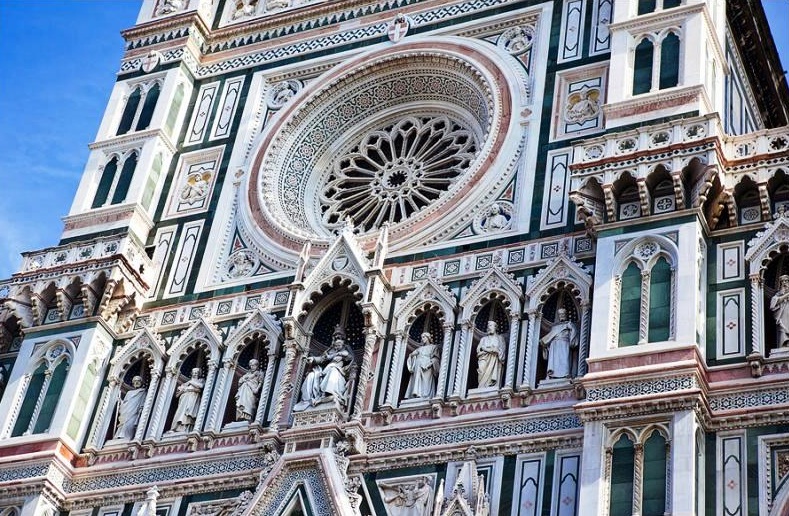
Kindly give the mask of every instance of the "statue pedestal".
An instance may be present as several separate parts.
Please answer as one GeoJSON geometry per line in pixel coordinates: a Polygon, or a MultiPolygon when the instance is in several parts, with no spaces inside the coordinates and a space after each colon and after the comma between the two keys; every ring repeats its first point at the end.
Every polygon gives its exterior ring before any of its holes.
{"type": "Polygon", "coordinates": [[[487,395],[494,394],[498,394],[500,388],[496,386],[492,386],[488,387],[481,387],[470,389],[468,391],[468,398],[475,397],[483,397],[487,395]]]}
{"type": "Polygon", "coordinates": [[[557,379],[547,379],[541,380],[538,384],[537,388],[553,388],[567,386],[571,384],[571,378],[559,378],[557,379]]]}
{"type": "Polygon", "coordinates": [[[240,421],[235,421],[227,424],[221,429],[226,430],[240,429],[249,427],[250,423],[247,421],[242,421],[244,420],[240,421]]]}
{"type": "Polygon", "coordinates": [[[769,358],[778,358],[785,359],[789,358],[789,347],[782,347],[771,350],[769,354],[769,358]]]}
{"type": "Polygon", "coordinates": [[[301,410],[295,407],[293,415],[294,419],[293,427],[300,427],[338,423],[346,421],[346,414],[335,402],[330,400],[321,403],[315,406],[309,406],[301,410]]]}

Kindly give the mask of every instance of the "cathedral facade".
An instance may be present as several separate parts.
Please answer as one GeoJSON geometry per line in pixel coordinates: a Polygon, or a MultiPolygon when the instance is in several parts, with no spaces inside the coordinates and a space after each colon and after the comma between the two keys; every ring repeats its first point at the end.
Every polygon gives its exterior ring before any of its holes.
{"type": "Polygon", "coordinates": [[[736,0],[142,0],[137,25],[123,32],[126,45],[114,88],[58,245],[25,253],[20,271],[0,283],[0,516],[224,516],[367,515],[390,516],[789,515],[789,93],[760,2],[736,0]]]}

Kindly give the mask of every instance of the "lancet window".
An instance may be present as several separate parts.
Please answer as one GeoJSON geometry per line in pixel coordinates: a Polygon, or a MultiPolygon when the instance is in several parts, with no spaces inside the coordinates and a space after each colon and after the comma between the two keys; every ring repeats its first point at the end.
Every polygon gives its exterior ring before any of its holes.
{"type": "Polygon", "coordinates": [[[673,87],[679,85],[680,45],[679,29],[673,28],[655,34],[647,34],[636,39],[637,43],[634,49],[633,58],[633,95],[637,95],[673,87]]]}
{"type": "Polygon", "coordinates": [[[681,0],[638,0],[637,10],[637,14],[640,15],[651,13],[659,9],[669,9],[681,5],[681,0]]]}
{"type": "Polygon", "coordinates": [[[148,128],[152,119],[161,88],[160,82],[156,81],[150,84],[136,86],[129,95],[121,117],[121,120],[116,134],[121,135],[125,134],[132,130],[137,131],[143,130],[148,128]]]}
{"type": "Polygon", "coordinates": [[[48,344],[35,353],[30,363],[29,371],[24,377],[13,408],[12,417],[13,422],[10,433],[10,437],[33,434],[44,433],[48,431],[65,383],[67,375],[73,359],[74,350],[70,344],[63,341],[55,341],[48,344]]]}
{"type": "Polygon", "coordinates": [[[108,205],[120,204],[125,201],[138,161],[138,152],[137,150],[121,155],[114,155],[103,168],[94,199],[90,208],[97,208],[108,205]]]}

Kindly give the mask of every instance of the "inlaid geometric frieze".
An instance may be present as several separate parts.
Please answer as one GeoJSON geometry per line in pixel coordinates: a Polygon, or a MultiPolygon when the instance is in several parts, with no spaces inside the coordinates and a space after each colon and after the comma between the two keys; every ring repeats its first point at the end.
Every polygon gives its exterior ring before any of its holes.
{"type": "Polygon", "coordinates": [[[714,412],[721,411],[761,407],[776,405],[784,405],[789,404],[789,391],[784,387],[779,388],[755,389],[748,392],[740,392],[714,396],[710,396],[710,407],[714,412]]]}
{"type": "Polygon", "coordinates": [[[686,390],[698,388],[698,384],[697,379],[693,376],[680,376],[674,377],[661,378],[631,382],[624,382],[612,385],[590,387],[587,391],[586,401],[596,401],[648,395],[682,390],[686,390]]]}

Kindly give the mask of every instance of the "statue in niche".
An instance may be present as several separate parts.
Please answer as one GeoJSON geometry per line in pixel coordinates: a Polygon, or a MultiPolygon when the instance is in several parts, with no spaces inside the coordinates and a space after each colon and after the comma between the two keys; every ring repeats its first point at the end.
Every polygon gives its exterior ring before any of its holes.
{"type": "Polygon", "coordinates": [[[432,398],[436,392],[436,384],[440,363],[440,359],[438,347],[432,341],[431,333],[425,332],[421,334],[421,341],[419,346],[410,353],[407,359],[406,366],[411,375],[408,384],[405,395],[405,399],[418,398],[432,398]]]}
{"type": "Polygon", "coordinates": [[[543,358],[547,360],[547,379],[562,379],[569,378],[571,373],[571,349],[578,346],[578,332],[575,323],[568,319],[567,309],[559,308],[557,312],[557,318],[546,335],[539,340],[542,348],[543,358]]]}
{"type": "Polygon", "coordinates": [[[122,401],[119,401],[116,429],[113,438],[115,440],[129,440],[133,439],[145,401],[147,390],[143,385],[143,381],[141,376],[135,375],[132,379],[132,388],[126,394],[122,401]]]}
{"type": "Polygon", "coordinates": [[[497,333],[497,325],[495,321],[489,320],[487,324],[487,334],[480,339],[477,348],[477,356],[478,366],[477,370],[478,378],[478,388],[484,388],[499,387],[505,358],[506,345],[504,335],[497,333]]]}
{"type": "Polygon", "coordinates": [[[250,359],[248,365],[249,370],[239,379],[237,391],[235,396],[236,404],[236,421],[252,421],[255,415],[257,409],[258,395],[262,387],[263,379],[263,375],[259,368],[259,361],[255,359],[250,359]]]}
{"type": "Polygon", "coordinates": [[[430,512],[430,503],[433,496],[433,491],[430,481],[427,477],[421,477],[415,481],[395,484],[391,483],[378,483],[383,495],[382,497],[386,508],[387,514],[391,516],[429,516],[430,512]]]}
{"type": "Polygon", "coordinates": [[[179,386],[177,390],[178,406],[176,410],[172,425],[171,432],[189,432],[193,430],[199,409],[202,391],[204,386],[204,380],[200,377],[201,371],[198,367],[191,370],[191,378],[186,382],[179,386]]]}
{"type": "Polygon", "coordinates": [[[770,301],[770,307],[776,322],[776,348],[789,347],[789,275],[781,275],[778,280],[778,290],[773,296],[770,301]]]}
{"type": "Polygon", "coordinates": [[[345,343],[345,330],[338,324],[333,334],[332,343],[328,349],[318,356],[311,356],[307,358],[308,371],[303,382],[301,390],[301,402],[295,406],[294,410],[303,410],[310,406],[315,406],[325,401],[334,401],[342,408],[347,407],[350,370],[355,361],[352,351],[345,343]]]}

